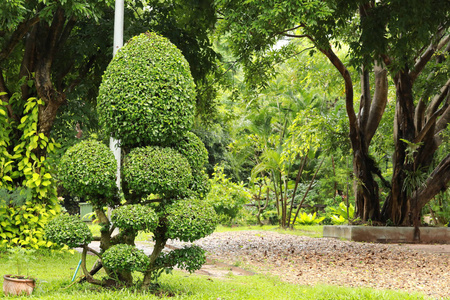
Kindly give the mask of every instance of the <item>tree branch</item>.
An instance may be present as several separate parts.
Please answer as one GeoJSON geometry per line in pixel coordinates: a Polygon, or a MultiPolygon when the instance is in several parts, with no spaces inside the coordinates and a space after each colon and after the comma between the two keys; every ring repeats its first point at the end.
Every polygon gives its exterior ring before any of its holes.
{"type": "MultiPolygon", "coordinates": [[[[439,135],[448,125],[450,122],[450,105],[448,105],[445,110],[442,114],[438,121],[437,121],[435,129],[435,137],[439,135]]],[[[441,141],[437,144],[439,144],[443,141],[441,141]]]]}
{"type": "Polygon", "coordinates": [[[435,41],[431,43],[425,51],[419,58],[416,62],[413,69],[409,72],[410,77],[412,82],[414,82],[425,67],[426,65],[433,56],[436,51],[440,49],[450,41],[450,36],[447,36],[443,41],[439,43],[439,42],[442,38],[444,32],[444,28],[442,28],[437,32],[436,36],[435,41]]]}
{"type": "Polygon", "coordinates": [[[350,136],[351,141],[354,146],[358,145],[357,144],[358,134],[358,128],[357,119],[354,108],[353,103],[353,98],[354,96],[352,80],[350,74],[348,70],[342,62],[332,50],[331,48],[326,49],[320,48],[318,49],[326,56],[339,72],[343,78],[345,83],[346,105],[346,109],[349,120],[350,136]]]}
{"type": "Polygon", "coordinates": [[[281,35],[290,31],[293,31],[299,28],[304,27],[303,25],[300,25],[296,26],[292,28],[281,31],[276,34],[280,34],[281,35]]]}
{"type": "Polygon", "coordinates": [[[14,49],[15,47],[22,39],[31,27],[38,23],[40,19],[36,16],[26,21],[19,24],[9,40],[9,41],[4,48],[0,53],[0,62],[7,58],[14,49]]]}
{"type": "Polygon", "coordinates": [[[310,36],[305,34],[301,35],[290,34],[284,33],[282,34],[280,34],[287,37],[298,38],[311,38],[310,36]]]}
{"type": "Polygon", "coordinates": [[[88,282],[94,284],[98,285],[102,285],[102,282],[99,280],[93,278],[93,277],[87,269],[86,266],[86,259],[88,248],[89,247],[85,246],[83,248],[82,257],[81,262],[82,260],[81,266],[86,279],[88,282]]]}
{"type": "Polygon", "coordinates": [[[441,88],[439,94],[435,96],[431,102],[428,106],[426,113],[427,117],[430,118],[438,109],[442,102],[446,99],[448,99],[450,90],[450,78],[441,88]]]}
{"type": "Polygon", "coordinates": [[[366,145],[369,145],[371,140],[375,133],[378,127],[386,107],[388,96],[388,89],[387,70],[376,63],[374,67],[375,79],[375,89],[372,103],[370,108],[370,112],[365,129],[366,138],[365,139],[366,145]]]}
{"type": "Polygon", "coordinates": [[[450,154],[448,154],[439,164],[430,175],[421,189],[413,193],[411,197],[413,200],[416,196],[418,200],[419,209],[427,203],[437,194],[442,191],[444,191],[448,188],[448,184],[450,181],[450,154]]]}

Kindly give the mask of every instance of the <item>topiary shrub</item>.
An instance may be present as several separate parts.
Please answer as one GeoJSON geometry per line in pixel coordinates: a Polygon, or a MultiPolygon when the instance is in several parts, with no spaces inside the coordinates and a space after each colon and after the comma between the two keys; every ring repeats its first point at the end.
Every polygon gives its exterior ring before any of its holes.
{"type": "Polygon", "coordinates": [[[120,140],[122,145],[126,147],[133,147],[150,144],[161,145],[166,145],[177,139],[192,127],[194,114],[195,86],[187,62],[178,49],[166,39],[154,33],[144,33],[131,39],[116,55],[107,68],[103,77],[97,100],[100,125],[113,137],[120,140]]]}
{"type": "Polygon", "coordinates": [[[87,225],[77,216],[72,215],[62,214],[50,221],[45,228],[45,236],[47,240],[60,245],[66,245],[71,248],[77,247],[89,244],[92,240],[92,234],[87,225]]]}
{"type": "Polygon", "coordinates": [[[112,212],[111,219],[113,223],[117,227],[121,229],[136,231],[144,231],[151,232],[155,230],[158,223],[158,217],[155,211],[149,207],[137,204],[133,205],[128,205],[122,206],[116,209],[112,212]]]}
{"type": "Polygon", "coordinates": [[[177,249],[168,253],[165,253],[158,258],[157,264],[162,266],[167,265],[175,265],[182,269],[189,271],[191,273],[201,268],[201,267],[206,261],[205,254],[205,250],[195,245],[188,247],[186,246],[180,249],[177,249]]]}
{"type": "MultiPolygon", "coordinates": [[[[169,238],[175,238],[191,242],[212,233],[216,225],[216,216],[213,207],[202,200],[210,189],[204,167],[208,157],[205,147],[198,137],[189,132],[194,116],[194,86],[186,62],[179,51],[167,40],[151,32],[131,39],[113,60],[107,70],[98,96],[98,111],[100,120],[106,131],[121,141],[124,160],[121,166],[122,189],[124,197],[120,202],[116,202],[110,222],[103,209],[97,206],[95,212],[100,224],[100,253],[84,245],[82,270],[88,282],[105,286],[110,284],[130,286],[133,282],[133,271],[143,272],[142,289],[148,288],[164,270],[169,270],[177,266],[191,272],[199,269],[205,261],[205,252],[196,246],[170,251],[164,248],[169,238]],[[85,267],[87,250],[97,255],[110,278],[98,281],[85,267]],[[138,231],[151,231],[154,243],[152,253],[148,256],[134,246],[138,231]],[[121,231],[116,235],[111,235],[117,227],[121,231]]],[[[80,146],[79,150],[68,153],[64,163],[71,172],[60,177],[73,192],[91,197],[95,194],[99,199],[110,194],[111,190],[100,185],[86,186],[86,182],[98,183],[101,173],[109,170],[109,164],[93,167],[90,161],[98,154],[101,161],[108,159],[109,152],[85,154],[80,146]],[[70,164],[83,164],[81,169],[70,164]]]]}
{"type": "Polygon", "coordinates": [[[176,150],[186,157],[190,165],[193,170],[201,170],[205,165],[208,161],[208,153],[203,142],[202,142],[198,136],[191,132],[188,132],[174,147],[176,150]]]}
{"type": "Polygon", "coordinates": [[[217,217],[214,211],[214,209],[205,202],[195,199],[185,199],[176,202],[166,208],[165,212],[167,223],[167,237],[173,239],[178,239],[187,242],[191,242],[211,234],[214,230],[217,224],[217,217]]]}
{"type": "Polygon", "coordinates": [[[150,261],[146,254],[141,250],[138,249],[134,246],[123,244],[119,244],[111,247],[103,253],[102,261],[105,267],[109,269],[117,272],[124,271],[144,271],[148,268],[150,261]]]}
{"type": "Polygon", "coordinates": [[[58,170],[58,177],[64,187],[73,195],[91,200],[94,205],[101,206],[108,204],[114,204],[113,199],[117,196],[116,173],[117,163],[113,154],[107,146],[98,141],[92,140],[85,140],[69,148],[61,158],[58,170]]]}
{"type": "Polygon", "coordinates": [[[176,196],[186,191],[192,179],[191,169],[187,159],[175,150],[171,148],[155,147],[150,146],[132,149],[128,155],[124,158],[122,173],[122,178],[125,190],[138,195],[147,195],[151,193],[158,194],[162,194],[166,196],[176,196]]]}

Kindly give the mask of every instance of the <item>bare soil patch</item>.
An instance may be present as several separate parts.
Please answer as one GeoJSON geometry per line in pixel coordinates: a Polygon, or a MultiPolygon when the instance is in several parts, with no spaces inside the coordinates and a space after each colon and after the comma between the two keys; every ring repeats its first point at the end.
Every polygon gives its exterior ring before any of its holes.
{"type": "MultiPolygon", "coordinates": [[[[420,292],[437,299],[450,297],[450,245],[408,245],[363,243],[324,238],[313,238],[297,236],[265,231],[238,231],[232,232],[215,233],[194,243],[207,251],[209,261],[222,262],[238,270],[243,269],[258,273],[278,276],[281,280],[297,284],[306,285],[326,284],[353,287],[367,287],[385,289],[401,290],[411,292],[420,292]]],[[[171,240],[170,245],[181,247],[184,243],[171,240]]],[[[215,273],[206,271],[210,275],[215,273]]]]}

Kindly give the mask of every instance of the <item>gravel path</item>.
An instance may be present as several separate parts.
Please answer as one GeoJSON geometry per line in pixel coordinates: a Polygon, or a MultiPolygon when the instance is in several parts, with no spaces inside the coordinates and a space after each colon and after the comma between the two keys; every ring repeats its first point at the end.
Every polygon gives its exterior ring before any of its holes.
{"type": "MultiPolygon", "coordinates": [[[[305,285],[326,284],[355,287],[360,286],[384,289],[390,289],[424,293],[437,299],[450,297],[450,256],[447,245],[441,247],[439,251],[432,252],[436,247],[426,247],[391,244],[382,244],[360,243],[323,238],[313,238],[296,236],[265,231],[240,231],[234,232],[215,233],[194,243],[207,251],[209,259],[215,260],[250,270],[259,273],[279,276],[280,279],[292,283],[305,285]]],[[[185,244],[178,241],[171,241],[168,243],[179,248],[185,244]]]]}

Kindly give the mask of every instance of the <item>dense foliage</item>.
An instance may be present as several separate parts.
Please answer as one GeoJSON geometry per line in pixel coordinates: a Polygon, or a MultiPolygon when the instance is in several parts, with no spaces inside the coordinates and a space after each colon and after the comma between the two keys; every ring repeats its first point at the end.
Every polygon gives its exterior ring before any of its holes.
{"type": "Polygon", "coordinates": [[[122,146],[131,147],[150,144],[165,145],[177,139],[193,126],[195,87],[187,62],[176,47],[166,39],[154,33],[146,33],[132,38],[118,53],[110,63],[103,77],[99,92],[98,103],[98,108],[100,124],[105,128],[106,132],[121,141],[122,146]]]}
{"type": "Polygon", "coordinates": [[[138,249],[134,246],[123,244],[119,244],[113,246],[106,250],[102,258],[102,262],[104,263],[105,267],[109,269],[117,272],[124,271],[140,271],[142,272],[146,270],[150,262],[149,259],[143,251],[138,249]]]}
{"type": "Polygon", "coordinates": [[[174,239],[179,239],[187,242],[191,242],[208,235],[213,232],[217,224],[216,215],[212,207],[207,202],[190,198],[178,201],[168,206],[164,212],[167,222],[167,237],[174,239]]]}
{"type": "Polygon", "coordinates": [[[134,148],[125,157],[123,164],[122,178],[125,192],[139,195],[160,194],[167,197],[179,195],[186,191],[192,179],[192,175],[191,168],[186,158],[175,150],[171,148],[167,148],[147,146],[148,147],[134,148]]]}
{"type": "Polygon", "coordinates": [[[0,189],[0,236],[1,240],[0,247],[6,246],[8,247],[19,246],[25,248],[42,248],[51,247],[54,243],[47,241],[44,237],[44,229],[49,221],[57,214],[57,211],[50,206],[43,204],[32,203],[32,195],[30,191],[25,189],[18,189],[11,191],[4,189],[0,189]]]}
{"type": "Polygon", "coordinates": [[[154,210],[148,207],[143,205],[136,204],[134,205],[125,205],[118,208],[113,211],[111,216],[111,220],[115,225],[117,227],[124,230],[143,231],[151,232],[155,230],[158,223],[158,219],[157,215],[154,210]]]}
{"type": "Polygon", "coordinates": [[[107,146],[98,141],[92,140],[85,140],[69,148],[61,158],[59,166],[59,179],[67,190],[74,195],[81,197],[85,197],[92,201],[93,204],[100,207],[108,203],[114,205],[114,199],[117,198],[116,175],[117,164],[113,154],[107,146]]]}
{"type": "Polygon", "coordinates": [[[56,244],[62,245],[66,245],[71,248],[85,245],[89,244],[92,240],[92,234],[89,229],[87,225],[77,216],[62,214],[55,218],[50,221],[45,228],[45,235],[46,239],[56,244]]]}

